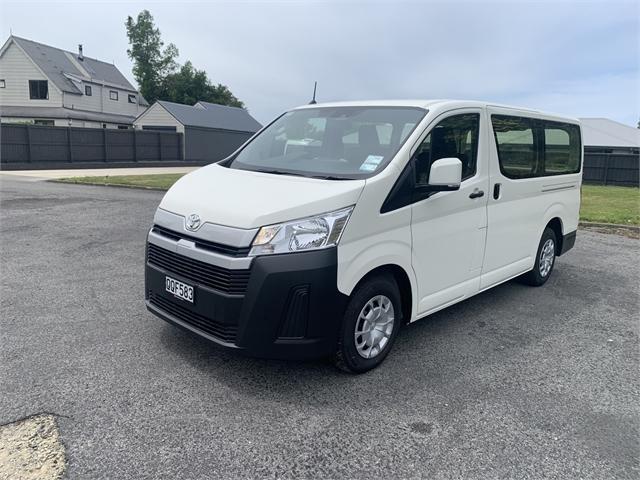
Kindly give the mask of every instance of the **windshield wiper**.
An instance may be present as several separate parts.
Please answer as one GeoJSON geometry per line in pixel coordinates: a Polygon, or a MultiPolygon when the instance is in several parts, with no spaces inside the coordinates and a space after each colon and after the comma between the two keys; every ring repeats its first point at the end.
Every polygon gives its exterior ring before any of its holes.
{"type": "Polygon", "coordinates": [[[300,176],[304,176],[304,175],[287,171],[285,171],[273,169],[274,170],[250,170],[252,171],[277,175],[283,175],[300,176]]]}
{"type": "Polygon", "coordinates": [[[348,178],[329,175],[314,175],[312,176],[303,174],[280,170],[274,169],[269,170],[252,170],[252,171],[277,175],[287,175],[304,177],[309,178],[313,178],[327,180],[351,180],[348,178]]]}
{"type": "Polygon", "coordinates": [[[340,177],[328,175],[317,175],[309,177],[312,178],[327,180],[351,180],[351,179],[344,177],[340,177]]]}

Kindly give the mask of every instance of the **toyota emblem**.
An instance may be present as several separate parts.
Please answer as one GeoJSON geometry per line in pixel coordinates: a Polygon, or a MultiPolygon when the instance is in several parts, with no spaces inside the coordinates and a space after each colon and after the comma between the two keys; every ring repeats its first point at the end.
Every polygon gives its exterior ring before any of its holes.
{"type": "Polygon", "coordinates": [[[186,229],[192,231],[196,231],[199,227],[201,223],[201,220],[198,214],[192,214],[187,217],[186,222],[186,229]]]}

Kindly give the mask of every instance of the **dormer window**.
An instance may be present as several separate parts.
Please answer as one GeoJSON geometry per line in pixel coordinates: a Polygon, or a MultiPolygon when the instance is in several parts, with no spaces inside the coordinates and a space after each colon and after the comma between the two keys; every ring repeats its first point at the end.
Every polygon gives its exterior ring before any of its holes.
{"type": "Polygon", "coordinates": [[[85,85],[85,95],[88,96],[92,96],[92,87],[89,85],[85,85]]]}
{"type": "Polygon", "coordinates": [[[29,85],[30,99],[41,100],[45,100],[49,98],[48,93],[48,80],[29,80],[29,85]]]}
{"type": "Polygon", "coordinates": [[[128,103],[136,104],[136,96],[132,94],[129,94],[128,97],[128,103]]]}
{"type": "Polygon", "coordinates": [[[109,95],[109,97],[111,100],[118,101],[118,92],[113,90],[110,90],[109,95]]]}

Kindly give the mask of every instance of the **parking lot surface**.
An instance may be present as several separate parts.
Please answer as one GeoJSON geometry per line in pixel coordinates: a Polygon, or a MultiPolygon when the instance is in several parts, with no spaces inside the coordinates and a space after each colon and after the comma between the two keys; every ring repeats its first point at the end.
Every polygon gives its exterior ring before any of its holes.
{"type": "Polygon", "coordinates": [[[219,349],[159,320],[147,312],[143,303],[144,241],[162,192],[21,181],[4,177],[1,182],[0,212],[0,425],[43,412],[55,415],[66,450],[69,478],[445,478],[639,478],[640,470],[639,240],[580,231],[575,248],[557,262],[552,278],[540,289],[509,282],[405,328],[383,366],[367,374],[355,377],[337,371],[327,362],[301,363],[250,359],[219,349]]]}

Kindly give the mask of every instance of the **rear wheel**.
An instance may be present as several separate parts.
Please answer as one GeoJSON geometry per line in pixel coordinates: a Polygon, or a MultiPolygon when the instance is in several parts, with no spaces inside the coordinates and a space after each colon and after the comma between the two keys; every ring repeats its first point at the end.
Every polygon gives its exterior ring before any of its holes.
{"type": "Polygon", "coordinates": [[[335,360],[336,366],[346,371],[354,373],[362,373],[376,367],[385,359],[391,348],[402,322],[402,315],[399,289],[394,279],[389,276],[377,276],[369,279],[359,286],[352,295],[344,315],[335,360]]]}
{"type": "Polygon", "coordinates": [[[539,244],[533,269],[529,272],[522,276],[522,280],[526,283],[533,286],[541,286],[548,280],[554,267],[557,249],[557,241],[555,233],[551,228],[546,228],[543,234],[539,244]]]}

